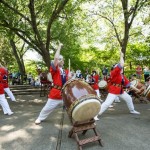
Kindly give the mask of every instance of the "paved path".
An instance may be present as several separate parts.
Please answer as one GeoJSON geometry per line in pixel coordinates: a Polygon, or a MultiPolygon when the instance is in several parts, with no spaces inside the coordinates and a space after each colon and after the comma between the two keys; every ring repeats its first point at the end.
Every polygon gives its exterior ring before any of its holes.
{"type": "MultiPolygon", "coordinates": [[[[10,116],[3,115],[2,111],[0,106],[0,150],[78,150],[77,145],[74,137],[68,139],[68,134],[71,128],[71,125],[66,112],[63,113],[62,108],[58,108],[51,114],[49,116],[46,121],[39,125],[35,125],[34,122],[40,111],[44,105],[47,100],[47,97],[39,97],[39,95],[33,95],[24,96],[18,95],[20,96],[16,96],[18,102],[9,102],[12,110],[15,112],[14,115],[10,116]]],[[[100,134],[104,144],[104,147],[101,147],[98,142],[87,144],[83,146],[83,150],[143,150],[149,150],[150,148],[150,103],[146,104],[135,104],[136,110],[140,111],[142,115],[135,115],[129,114],[126,104],[123,102],[115,104],[115,106],[107,111],[101,116],[100,121],[96,121],[98,133],[100,134]]],[[[80,138],[89,137],[93,135],[94,132],[88,131],[85,136],[80,135],[80,138]]]]}

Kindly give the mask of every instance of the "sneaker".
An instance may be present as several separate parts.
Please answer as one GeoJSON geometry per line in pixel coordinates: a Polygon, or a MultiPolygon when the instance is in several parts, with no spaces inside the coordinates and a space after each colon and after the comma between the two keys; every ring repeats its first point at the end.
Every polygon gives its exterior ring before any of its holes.
{"type": "Polygon", "coordinates": [[[109,108],[113,108],[113,105],[110,105],[109,108]]]}
{"type": "Polygon", "coordinates": [[[37,119],[36,118],[35,124],[37,125],[41,123],[41,120],[37,119]]]}
{"type": "Polygon", "coordinates": [[[9,115],[9,116],[14,114],[14,112],[11,112],[7,114],[9,115]]]}
{"type": "Polygon", "coordinates": [[[15,99],[13,100],[12,101],[12,102],[16,102],[16,99],[15,99]]]}
{"type": "Polygon", "coordinates": [[[140,112],[133,110],[129,112],[132,114],[140,114],[140,112]]]}
{"type": "Polygon", "coordinates": [[[98,121],[99,119],[96,115],[94,118],[95,121],[98,121]]]}

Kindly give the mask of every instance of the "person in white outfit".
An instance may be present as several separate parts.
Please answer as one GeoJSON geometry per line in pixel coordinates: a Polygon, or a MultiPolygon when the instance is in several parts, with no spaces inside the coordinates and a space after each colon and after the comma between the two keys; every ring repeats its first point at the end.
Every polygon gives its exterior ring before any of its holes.
{"type": "Polygon", "coordinates": [[[100,115],[102,115],[114,101],[117,97],[118,97],[124,100],[126,103],[130,112],[130,113],[135,114],[140,114],[140,112],[136,111],[135,111],[132,99],[130,95],[126,92],[123,89],[124,85],[125,87],[129,87],[132,88],[138,92],[140,92],[139,90],[135,88],[123,74],[123,69],[124,63],[123,54],[121,51],[120,59],[120,63],[115,65],[110,74],[110,85],[108,91],[109,92],[107,97],[104,103],[102,103],[101,108],[99,114],[100,115]]]}
{"type": "Polygon", "coordinates": [[[0,71],[0,104],[2,107],[4,114],[10,115],[14,114],[13,113],[10,108],[8,103],[5,97],[4,90],[3,79],[3,75],[1,71],[1,68],[0,71]]]}
{"type": "Polygon", "coordinates": [[[50,71],[53,83],[53,86],[50,91],[48,96],[48,100],[47,102],[41,111],[38,117],[35,122],[37,125],[41,123],[41,121],[45,120],[52,111],[58,106],[63,104],[61,93],[62,86],[64,85],[68,78],[68,71],[63,70],[64,60],[62,55],[60,55],[60,52],[62,45],[59,41],[59,45],[54,57],[54,61],[51,62],[50,71]]]}
{"type": "Polygon", "coordinates": [[[11,110],[6,98],[5,99],[5,94],[0,94],[0,104],[2,107],[3,111],[5,115],[12,115],[13,114],[12,110],[11,110]]]}
{"type": "Polygon", "coordinates": [[[1,74],[3,77],[3,82],[4,90],[10,98],[11,101],[16,101],[16,100],[12,92],[9,87],[8,82],[8,73],[7,69],[3,66],[1,65],[3,64],[0,64],[0,68],[1,74]]]}

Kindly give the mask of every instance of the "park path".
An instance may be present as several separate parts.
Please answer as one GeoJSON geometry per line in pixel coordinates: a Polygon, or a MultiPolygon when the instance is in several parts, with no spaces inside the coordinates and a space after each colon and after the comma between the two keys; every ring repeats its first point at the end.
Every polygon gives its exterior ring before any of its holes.
{"type": "MultiPolygon", "coordinates": [[[[8,99],[12,110],[14,111],[14,115],[10,116],[3,115],[2,111],[0,106],[0,150],[67,150],[77,150],[77,145],[74,137],[68,139],[68,134],[72,126],[71,127],[70,121],[66,112],[61,108],[57,108],[54,112],[50,114],[46,121],[39,125],[35,125],[34,122],[40,111],[44,105],[47,100],[47,97],[40,97],[38,93],[33,95],[16,95],[17,102],[12,102],[8,99]]],[[[145,150],[150,150],[149,142],[150,144],[150,104],[142,104],[136,103],[135,106],[136,110],[140,111],[142,115],[134,115],[130,114],[125,103],[121,102],[122,103],[115,103],[113,108],[111,108],[102,115],[99,121],[96,122],[96,126],[97,130],[101,137],[104,143],[104,147],[102,147],[96,142],[84,145],[82,150],[145,150]]],[[[85,137],[93,135],[93,132],[88,131],[85,137]]],[[[84,138],[81,135],[80,138],[84,138]]]]}

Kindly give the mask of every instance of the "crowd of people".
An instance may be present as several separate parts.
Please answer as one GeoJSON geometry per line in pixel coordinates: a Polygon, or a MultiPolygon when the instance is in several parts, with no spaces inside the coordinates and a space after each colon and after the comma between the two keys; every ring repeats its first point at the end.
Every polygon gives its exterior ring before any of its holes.
{"type": "MultiPolygon", "coordinates": [[[[120,98],[126,102],[128,108],[130,113],[135,114],[139,114],[141,113],[135,110],[131,95],[124,90],[125,86],[127,88],[133,89],[136,93],[140,92],[140,90],[133,86],[130,81],[135,78],[141,80],[142,76],[142,73],[144,73],[144,80],[148,87],[149,84],[150,86],[150,71],[148,67],[145,67],[143,71],[140,65],[137,66],[136,70],[136,74],[132,76],[130,80],[124,75],[123,71],[124,63],[123,55],[124,54],[120,53],[120,62],[112,66],[110,70],[105,65],[102,69],[102,74],[101,78],[99,74],[96,70],[92,70],[90,73],[87,69],[87,72],[83,75],[80,69],[78,69],[75,71],[70,71],[70,68],[66,70],[65,71],[63,67],[64,65],[64,59],[62,55],[60,54],[62,47],[62,43],[59,42],[59,44],[56,52],[54,56],[54,60],[51,63],[50,70],[49,70],[51,81],[53,84],[49,92],[47,102],[41,111],[39,115],[35,121],[35,124],[39,124],[46,119],[51,112],[59,105],[62,105],[63,103],[61,92],[61,90],[64,84],[70,79],[77,79],[79,78],[84,80],[91,86],[98,98],[100,98],[101,102],[102,103],[101,108],[98,114],[94,118],[95,120],[99,120],[97,116],[101,115],[112,105],[115,100],[119,101],[120,98]],[[108,94],[105,101],[101,100],[101,95],[100,90],[98,85],[100,80],[104,80],[107,81],[108,87],[107,86],[108,94]]],[[[13,114],[5,97],[5,91],[11,99],[12,101],[16,101],[14,96],[9,87],[8,82],[8,72],[6,68],[1,65],[0,68],[0,103],[2,107],[4,114],[11,115],[13,114]]],[[[41,77],[46,77],[41,74],[43,73],[39,71],[38,76],[39,77],[35,80],[30,71],[26,77],[26,79],[30,85],[37,85],[37,86],[41,85],[41,77]]]]}

